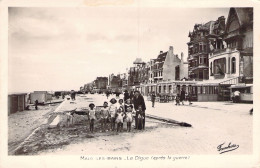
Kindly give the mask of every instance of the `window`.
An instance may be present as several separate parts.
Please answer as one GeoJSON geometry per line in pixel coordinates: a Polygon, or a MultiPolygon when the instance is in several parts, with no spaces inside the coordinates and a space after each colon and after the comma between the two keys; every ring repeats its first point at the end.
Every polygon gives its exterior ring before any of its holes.
{"type": "Polygon", "coordinates": [[[213,73],[216,74],[222,74],[226,73],[226,58],[222,58],[220,59],[214,60],[214,68],[213,73]]]}
{"type": "Polygon", "coordinates": [[[202,93],[201,92],[201,86],[198,86],[198,94],[202,93]]]}
{"type": "Polygon", "coordinates": [[[202,87],[202,90],[203,94],[206,94],[206,87],[204,87],[206,86],[202,87]]]}
{"type": "Polygon", "coordinates": [[[204,57],[204,64],[207,64],[207,59],[208,58],[204,57]]]}
{"type": "Polygon", "coordinates": [[[231,73],[236,73],[236,58],[234,56],[232,59],[232,63],[231,67],[232,69],[231,68],[231,73]]]}
{"type": "Polygon", "coordinates": [[[199,57],[199,64],[200,64],[204,63],[203,62],[202,63],[203,59],[202,57],[199,57]]]}
{"type": "Polygon", "coordinates": [[[218,86],[215,86],[214,93],[217,94],[218,94],[218,86]]]}

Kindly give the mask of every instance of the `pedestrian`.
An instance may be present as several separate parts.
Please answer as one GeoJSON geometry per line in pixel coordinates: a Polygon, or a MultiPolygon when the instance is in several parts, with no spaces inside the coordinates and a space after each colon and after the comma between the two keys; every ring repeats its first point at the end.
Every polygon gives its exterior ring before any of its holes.
{"type": "Polygon", "coordinates": [[[35,109],[38,110],[38,100],[35,100],[35,109]]]}
{"type": "Polygon", "coordinates": [[[185,95],[186,94],[183,88],[182,87],[180,98],[181,103],[182,101],[182,105],[184,105],[185,95]]]}
{"type": "Polygon", "coordinates": [[[119,132],[121,132],[123,128],[123,119],[125,115],[123,112],[123,108],[122,107],[118,107],[120,108],[117,110],[116,120],[117,126],[117,132],[121,131],[119,132]]]}
{"type": "Polygon", "coordinates": [[[94,110],[95,105],[92,103],[89,104],[89,108],[90,108],[88,112],[88,116],[90,124],[90,132],[93,133],[94,131],[94,121],[96,120],[96,116],[95,109],[94,110]]]}
{"type": "Polygon", "coordinates": [[[154,90],[151,95],[152,106],[153,108],[155,104],[155,100],[156,96],[154,90]]]}
{"type": "Polygon", "coordinates": [[[110,93],[108,90],[106,92],[107,100],[108,98],[110,94],[110,93]]]}
{"type": "Polygon", "coordinates": [[[180,105],[180,95],[178,93],[175,98],[176,104],[174,105],[180,105]]]}
{"type": "Polygon", "coordinates": [[[101,127],[102,131],[107,131],[107,125],[109,114],[108,102],[105,101],[103,104],[103,107],[101,109],[101,127]]]}
{"type": "Polygon", "coordinates": [[[235,103],[239,103],[240,96],[240,92],[238,90],[234,92],[234,97],[235,103]]]}
{"type": "Polygon", "coordinates": [[[117,90],[115,94],[116,94],[116,98],[119,99],[120,92],[117,90]]]}
{"type": "Polygon", "coordinates": [[[126,100],[130,98],[130,96],[127,89],[126,91],[125,89],[124,96],[124,102],[126,102],[126,100]]]}
{"type": "Polygon", "coordinates": [[[116,104],[117,100],[114,98],[113,97],[110,101],[111,105],[109,107],[109,113],[111,125],[111,130],[114,131],[115,127],[115,122],[117,110],[117,108],[116,104]]]}
{"type": "Polygon", "coordinates": [[[76,93],[73,89],[71,92],[71,99],[74,100],[75,100],[75,97],[76,93]]]}
{"type": "MultiPolygon", "coordinates": [[[[139,106],[141,105],[142,109],[143,117],[143,124],[142,122],[143,126],[143,129],[145,129],[145,113],[146,107],[145,102],[143,97],[140,93],[139,91],[135,91],[134,93],[133,102],[135,111],[137,111],[139,106]]],[[[137,114],[135,117],[135,130],[137,127],[137,114]]]]}
{"type": "MultiPolygon", "coordinates": [[[[134,106],[131,105],[127,106],[126,111],[126,117],[127,127],[127,131],[130,132],[131,130],[131,126],[133,119],[133,107],[134,106]]],[[[129,99],[128,99],[129,101],[131,100],[129,99]]]]}
{"type": "Polygon", "coordinates": [[[189,105],[193,104],[191,102],[192,97],[190,92],[187,96],[187,101],[188,99],[189,105]]]}
{"type": "Polygon", "coordinates": [[[143,114],[144,114],[142,110],[142,105],[139,105],[137,110],[136,111],[137,126],[137,130],[142,130],[144,127],[143,122],[144,118],[143,114]]]}

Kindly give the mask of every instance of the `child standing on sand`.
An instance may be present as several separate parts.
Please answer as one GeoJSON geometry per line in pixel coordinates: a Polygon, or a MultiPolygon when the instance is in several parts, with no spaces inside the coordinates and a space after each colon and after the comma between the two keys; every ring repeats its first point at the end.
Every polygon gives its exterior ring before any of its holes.
{"type": "Polygon", "coordinates": [[[88,112],[88,115],[90,123],[90,132],[92,132],[93,134],[94,128],[94,122],[96,119],[96,115],[94,107],[95,107],[95,106],[92,102],[90,105],[89,103],[89,108],[90,108],[88,112]]]}
{"type": "Polygon", "coordinates": [[[111,121],[111,130],[114,131],[115,127],[115,122],[116,118],[117,108],[116,104],[117,100],[114,98],[113,97],[110,101],[111,105],[109,107],[109,114],[111,121]]]}
{"type": "Polygon", "coordinates": [[[109,115],[109,110],[108,103],[106,102],[104,102],[103,107],[101,109],[101,127],[102,131],[107,131],[107,123],[109,115]]]}
{"type": "Polygon", "coordinates": [[[125,108],[123,102],[124,102],[123,99],[119,99],[118,104],[119,102],[118,106],[118,110],[120,107],[124,110],[121,112],[125,113],[125,108]]]}
{"type": "Polygon", "coordinates": [[[116,120],[117,126],[117,132],[121,131],[119,132],[121,132],[123,128],[123,119],[125,115],[123,112],[123,108],[121,107],[120,107],[117,112],[117,116],[116,120]]]}
{"type": "MultiPolygon", "coordinates": [[[[127,127],[127,131],[130,132],[131,130],[131,126],[133,119],[133,106],[131,105],[127,107],[126,110],[126,117],[127,127]]],[[[130,102],[130,99],[129,100],[130,102]]]]}

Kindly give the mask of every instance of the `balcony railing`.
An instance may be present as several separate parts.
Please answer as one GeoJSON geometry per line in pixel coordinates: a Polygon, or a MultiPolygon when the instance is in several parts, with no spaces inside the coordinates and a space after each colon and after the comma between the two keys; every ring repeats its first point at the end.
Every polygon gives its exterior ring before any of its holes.
{"type": "Polygon", "coordinates": [[[211,51],[210,55],[209,53],[210,57],[212,57],[219,54],[232,52],[237,50],[237,47],[227,47],[229,48],[219,49],[214,49],[212,53],[211,51]]]}

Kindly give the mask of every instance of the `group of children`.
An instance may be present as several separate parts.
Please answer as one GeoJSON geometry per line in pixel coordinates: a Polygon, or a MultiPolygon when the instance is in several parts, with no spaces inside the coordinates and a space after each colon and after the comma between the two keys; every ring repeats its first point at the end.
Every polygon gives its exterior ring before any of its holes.
{"type": "Polygon", "coordinates": [[[101,131],[105,132],[109,130],[109,125],[110,123],[110,128],[113,132],[115,129],[116,124],[117,126],[117,132],[121,132],[123,129],[123,123],[126,122],[127,124],[127,131],[130,133],[133,120],[136,119],[137,123],[136,128],[138,129],[142,129],[143,115],[142,108],[141,106],[134,112],[130,99],[127,99],[124,103],[123,99],[119,99],[118,103],[117,105],[117,100],[113,97],[110,101],[110,105],[107,104],[109,103],[105,101],[102,108],[101,108],[99,117],[96,116],[98,116],[96,112],[95,106],[93,103],[89,104],[88,117],[89,115],[90,125],[90,130],[93,134],[94,130],[94,124],[96,120],[100,122],[101,124],[101,131]]]}

